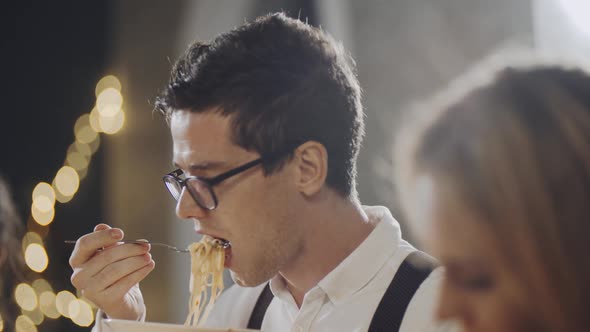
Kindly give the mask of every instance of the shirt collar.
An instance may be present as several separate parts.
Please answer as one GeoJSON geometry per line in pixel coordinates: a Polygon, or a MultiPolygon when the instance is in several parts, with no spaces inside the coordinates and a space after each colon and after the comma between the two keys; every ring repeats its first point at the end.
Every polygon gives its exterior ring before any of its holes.
{"type": "Polygon", "coordinates": [[[331,301],[336,305],[364,287],[377,273],[387,262],[389,258],[393,255],[401,240],[401,230],[399,224],[393,217],[388,209],[380,206],[370,207],[364,206],[363,208],[369,219],[369,222],[377,224],[376,226],[365,240],[347,257],[333,270],[318,283],[318,286],[325,291],[331,301]]]}
{"type": "MultiPolygon", "coordinates": [[[[336,305],[362,288],[369,282],[386,263],[399,245],[401,240],[401,232],[399,224],[393,217],[387,208],[380,206],[362,206],[370,222],[377,225],[365,240],[333,270],[329,273],[318,283],[318,287],[327,294],[328,298],[336,305]]],[[[271,290],[276,297],[287,302],[293,302],[292,297],[286,287],[284,281],[280,275],[276,275],[270,282],[271,290]]]]}

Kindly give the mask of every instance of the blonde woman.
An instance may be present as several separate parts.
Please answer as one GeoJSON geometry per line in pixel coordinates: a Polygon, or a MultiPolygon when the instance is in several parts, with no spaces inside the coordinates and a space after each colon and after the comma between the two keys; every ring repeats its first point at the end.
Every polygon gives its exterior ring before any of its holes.
{"type": "Polygon", "coordinates": [[[488,83],[462,93],[456,93],[442,105],[431,107],[428,115],[408,128],[398,142],[396,175],[406,215],[417,228],[429,251],[436,255],[446,268],[447,276],[439,302],[438,315],[440,319],[454,319],[461,322],[466,331],[590,331],[590,75],[579,70],[546,65],[524,68],[506,68],[496,72],[488,83]]]}

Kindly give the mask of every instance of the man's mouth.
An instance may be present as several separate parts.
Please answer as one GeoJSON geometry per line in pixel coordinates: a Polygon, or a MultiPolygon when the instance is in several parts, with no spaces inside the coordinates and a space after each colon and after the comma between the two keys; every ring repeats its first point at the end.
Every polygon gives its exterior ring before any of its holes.
{"type": "Polygon", "coordinates": [[[231,264],[232,250],[231,242],[227,240],[222,238],[218,238],[214,237],[213,239],[212,237],[212,242],[216,247],[224,249],[224,267],[226,268],[230,268],[231,264]]]}
{"type": "Polygon", "coordinates": [[[231,243],[227,240],[220,238],[214,238],[213,240],[213,244],[218,247],[220,248],[227,249],[231,247],[231,243]]]}

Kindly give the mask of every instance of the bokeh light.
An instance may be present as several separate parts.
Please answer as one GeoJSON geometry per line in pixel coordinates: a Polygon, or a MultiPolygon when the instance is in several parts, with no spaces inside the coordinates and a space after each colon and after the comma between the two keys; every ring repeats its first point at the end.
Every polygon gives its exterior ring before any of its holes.
{"type": "Polygon", "coordinates": [[[20,283],[15,289],[14,293],[15,299],[17,303],[23,310],[32,311],[37,307],[38,303],[37,296],[33,288],[29,285],[25,283],[20,283]]]}
{"type": "Polygon", "coordinates": [[[89,114],[85,114],[81,116],[76,122],[74,128],[74,133],[77,141],[84,143],[88,143],[94,140],[98,135],[96,131],[91,127],[89,118],[89,114]]]}
{"type": "Polygon", "coordinates": [[[45,292],[53,292],[53,288],[47,280],[41,278],[34,281],[33,280],[32,287],[38,296],[45,292]]]}
{"type": "Polygon", "coordinates": [[[92,309],[90,305],[85,301],[81,299],[77,299],[79,300],[72,301],[69,306],[69,311],[72,321],[77,325],[86,327],[91,325],[94,320],[94,314],[92,309]]]}
{"type": "Polygon", "coordinates": [[[55,215],[55,211],[53,206],[51,209],[47,211],[42,211],[37,208],[37,205],[33,204],[31,207],[31,214],[33,218],[39,225],[46,226],[50,224],[53,220],[55,215]]]}
{"type": "Polygon", "coordinates": [[[46,291],[41,293],[39,297],[39,305],[40,309],[44,315],[52,319],[56,319],[61,316],[57,309],[56,304],[56,295],[51,291],[46,291]]]}
{"type": "Polygon", "coordinates": [[[41,182],[36,185],[33,191],[32,196],[33,205],[41,212],[47,212],[54,208],[55,200],[55,193],[51,185],[45,182],[41,182]]]}
{"type": "Polygon", "coordinates": [[[73,168],[78,171],[79,170],[84,169],[88,167],[89,161],[86,156],[77,151],[73,151],[68,153],[66,160],[67,165],[72,167],[73,168]]]}
{"type": "Polygon", "coordinates": [[[30,244],[35,243],[42,245],[43,241],[40,235],[34,232],[28,232],[23,236],[22,243],[22,250],[23,254],[26,250],[26,249],[30,244]]]}
{"type": "Polygon", "coordinates": [[[83,143],[79,141],[77,141],[71,145],[74,149],[82,155],[87,158],[90,158],[93,153],[93,152],[90,146],[90,143],[83,143]]]}
{"type": "Polygon", "coordinates": [[[107,88],[98,95],[96,103],[96,107],[100,115],[108,117],[112,116],[119,112],[122,106],[123,102],[123,98],[121,94],[117,89],[113,88],[107,88]]]}
{"type": "Polygon", "coordinates": [[[103,130],[102,129],[99,122],[100,114],[98,111],[99,110],[95,107],[94,107],[89,114],[89,122],[91,127],[95,132],[99,133],[103,130]]]}
{"type": "Polygon", "coordinates": [[[33,321],[28,317],[24,315],[19,315],[21,316],[18,316],[15,322],[15,331],[18,332],[37,332],[37,329],[33,321]]]}
{"type": "Polygon", "coordinates": [[[95,95],[98,97],[105,89],[109,88],[113,88],[116,90],[120,91],[121,89],[121,84],[119,80],[116,76],[112,75],[107,75],[100,79],[96,86],[95,91],[95,95]]]}
{"type": "Polygon", "coordinates": [[[62,315],[65,317],[69,318],[71,317],[69,313],[69,306],[71,302],[76,300],[76,298],[71,292],[67,291],[60,291],[56,296],[56,303],[57,311],[62,315]]]}
{"type": "Polygon", "coordinates": [[[105,116],[101,115],[99,118],[99,122],[102,132],[109,134],[114,134],[121,130],[125,122],[125,114],[123,110],[120,111],[111,116],[105,116]]]}
{"type": "Polygon", "coordinates": [[[55,190],[56,197],[56,201],[57,201],[63,204],[68,202],[74,197],[72,196],[66,196],[61,193],[57,188],[56,182],[54,177],[53,183],[52,181],[52,186],[55,190]]]}
{"type": "MultiPolygon", "coordinates": [[[[59,193],[66,197],[74,195],[77,191],[79,187],[79,177],[75,169],[69,166],[63,166],[57,173],[55,180],[55,184],[57,189],[59,193]]],[[[59,194],[57,196],[57,197],[59,201],[59,194]]]]}
{"type": "Polygon", "coordinates": [[[33,311],[22,310],[22,314],[30,318],[33,323],[38,326],[39,325],[43,323],[44,319],[44,315],[41,311],[38,305],[33,311]]]}
{"type": "Polygon", "coordinates": [[[46,269],[49,262],[47,254],[43,246],[36,243],[32,243],[26,248],[25,253],[25,261],[28,267],[32,270],[39,273],[44,271],[46,269]]]}
{"type": "Polygon", "coordinates": [[[98,137],[87,145],[91,148],[91,153],[94,154],[98,149],[100,145],[100,136],[96,136],[98,137]]]}

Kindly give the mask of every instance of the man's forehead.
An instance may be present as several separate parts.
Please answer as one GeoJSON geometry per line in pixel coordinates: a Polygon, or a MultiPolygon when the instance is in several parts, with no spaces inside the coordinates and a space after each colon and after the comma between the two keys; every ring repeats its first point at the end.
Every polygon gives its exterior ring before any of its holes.
{"type": "Polygon", "coordinates": [[[219,166],[223,163],[227,163],[234,159],[240,159],[239,154],[248,152],[233,142],[230,136],[229,118],[213,112],[198,113],[187,111],[177,111],[171,118],[171,127],[173,146],[173,162],[181,168],[186,169],[195,168],[193,169],[211,168],[219,166]]]}
{"type": "Polygon", "coordinates": [[[229,123],[229,119],[213,113],[198,113],[186,111],[178,111],[171,117],[170,128],[174,144],[195,144],[206,145],[212,143],[231,144],[229,123]]]}

